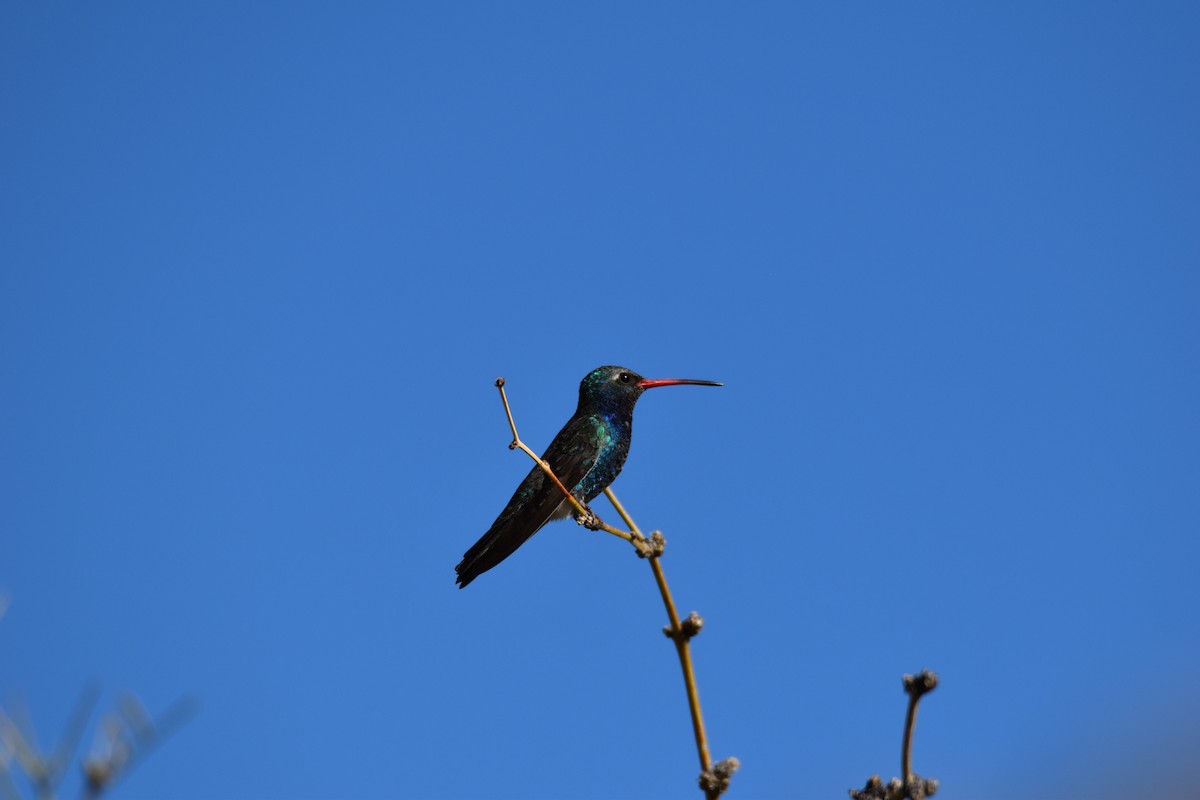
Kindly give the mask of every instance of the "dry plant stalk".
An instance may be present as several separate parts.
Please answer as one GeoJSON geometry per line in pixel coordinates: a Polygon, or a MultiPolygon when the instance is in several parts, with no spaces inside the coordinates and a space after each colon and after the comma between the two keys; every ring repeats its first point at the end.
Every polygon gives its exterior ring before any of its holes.
{"type": "Polygon", "coordinates": [[[535,462],[558,488],[575,510],[576,520],[589,529],[603,531],[623,539],[631,544],[639,557],[648,560],[665,606],[670,624],[662,629],[664,634],[674,642],[681,666],[701,769],[699,784],[708,800],[715,800],[728,789],[732,775],[740,765],[736,758],[730,757],[713,766],[711,761],[691,656],[689,642],[702,628],[704,620],[695,612],[681,620],[671,595],[660,561],[666,541],[660,532],[654,531],[649,538],[643,534],[609,487],[603,492],[630,530],[623,530],[604,523],[592,510],[578,500],[553,472],[552,468],[520,439],[506,394],[504,378],[498,378],[496,382],[513,437],[508,449],[520,449],[535,462]]]}
{"type": "Polygon", "coordinates": [[[938,686],[938,675],[928,670],[924,670],[916,675],[907,674],[902,677],[904,688],[909,697],[906,714],[901,756],[902,778],[894,778],[885,785],[879,775],[873,775],[861,790],[850,789],[849,794],[852,800],[925,800],[937,792],[940,783],[935,779],[925,779],[913,772],[911,766],[911,750],[918,705],[921,698],[938,686]]]}

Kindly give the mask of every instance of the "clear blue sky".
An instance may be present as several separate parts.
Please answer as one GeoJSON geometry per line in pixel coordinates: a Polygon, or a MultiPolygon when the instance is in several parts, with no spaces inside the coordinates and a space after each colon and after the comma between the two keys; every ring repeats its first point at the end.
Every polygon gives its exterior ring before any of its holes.
{"type": "Polygon", "coordinates": [[[1200,729],[1170,727],[1197,704],[1200,523],[1200,14],[1193,3],[922,4],[100,3],[5,2],[0,12],[0,587],[11,603],[0,624],[0,696],[24,696],[43,740],[54,738],[85,681],[137,692],[153,711],[193,692],[201,713],[119,789],[124,798],[698,798],[695,757],[678,670],[650,573],[618,540],[558,522],[464,591],[454,589],[453,566],[499,512],[530,463],[512,451],[493,379],[505,375],[523,437],[540,450],[573,411],[579,379],[598,364],[620,363],[650,376],[722,379],[724,389],[661,389],[640,402],[631,459],[614,487],[643,527],[667,534],[666,570],[681,606],[707,618],[694,653],[714,754],[742,759],[732,798],[839,797],[873,772],[898,773],[903,673],[931,666],[944,680],[921,713],[915,767],[942,780],[946,797],[1006,798],[1014,774],[1046,791],[1077,770],[1117,773],[1131,741],[1197,741],[1200,729]]]}

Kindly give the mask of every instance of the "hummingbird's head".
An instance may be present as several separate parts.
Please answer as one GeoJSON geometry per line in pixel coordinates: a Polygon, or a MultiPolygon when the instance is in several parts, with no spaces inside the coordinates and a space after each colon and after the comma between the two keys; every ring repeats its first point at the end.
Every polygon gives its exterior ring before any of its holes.
{"type": "Polygon", "coordinates": [[[626,413],[631,414],[637,399],[648,389],[661,386],[678,385],[696,385],[721,386],[722,384],[710,381],[687,379],[647,379],[630,369],[618,366],[602,366],[589,373],[581,382],[579,408],[594,408],[607,413],[626,413]]]}

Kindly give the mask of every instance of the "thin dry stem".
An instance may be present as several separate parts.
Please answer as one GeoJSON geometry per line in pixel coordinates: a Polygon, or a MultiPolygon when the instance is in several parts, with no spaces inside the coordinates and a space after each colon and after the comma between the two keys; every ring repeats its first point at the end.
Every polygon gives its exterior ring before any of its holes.
{"type": "MultiPolygon", "coordinates": [[[[675,645],[682,670],[692,721],[693,730],[702,772],[708,772],[712,766],[702,714],[699,695],[690,653],[689,640],[684,634],[668,588],[659,558],[655,556],[649,559],[651,567],[663,598],[674,633],[671,638],[675,645]]],[[[720,793],[709,793],[711,797],[716,797],[720,793]]]]}
{"type": "Polygon", "coordinates": [[[912,736],[915,726],[917,707],[919,700],[919,695],[914,694],[910,696],[907,709],[902,748],[902,780],[907,784],[912,780],[911,761],[911,754],[912,736]]]}
{"type": "MultiPolygon", "coordinates": [[[[691,712],[691,729],[696,738],[696,751],[700,756],[700,771],[706,772],[712,769],[713,761],[708,752],[708,737],[704,731],[704,717],[700,709],[700,689],[696,685],[696,674],[691,665],[691,649],[688,645],[689,637],[684,635],[683,624],[679,620],[679,613],[671,596],[671,589],[667,587],[667,577],[656,554],[647,559],[654,574],[654,582],[659,585],[659,593],[667,610],[667,619],[671,621],[671,638],[679,655],[679,668],[683,670],[684,687],[688,694],[688,708],[691,712]]],[[[605,487],[604,493],[608,501],[635,534],[642,537],[642,532],[610,487],[605,487]]]]}
{"type": "Polygon", "coordinates": [[[911,753],[913,734],[915,726],[918,704],[922,696],[935,688],[938,683],[938,675],[928,670],[924,670],[916,675],[904,675],[904,683],[906,692],[909,696],[902,747],[902,779],[907,787],[911,783],[914,777],[911,768],[911,753]]]}
{"type": "Polygon", "coordinates": [[[640,536],[643,535],[637,525],[609,487],[605,487],[604,492],[605,496],[610,502],[631,531],[640,536]]]}
{"type": "MultiPolygon", "coordinates": [[[[667,583],[658,555],[650,555],[648,559],[667,612],[670,623],[670,636],[676,647],[684,679],[693,726],[693,730],[702,772],[708,772],[711,768],[711,761],[692,661],[690,656],[689,637],[684,634],[683,627],[667,583]]],[[[610,487],[606,487],[603,492],[621,517],[635,534],[642,536],[638,527],[610,487]]]]}
{"type": "Polygon", "coordinates": [[[923,779],[911,769],[911,751],[918,704],[921,697],[937,687],[939,680],[937,674],[929,670],[923,670],[915,675],[907,674],[903,676],[904,689],[909,698],[906,714],[902,746],[902,778],[894,778],[885,785],[879,775],[872,775],[861,790],[851,789],[848,794],[855,800],[926,800],[937,793],[940,783],[935,779],[923,779]]]}
{"type": "MultiPolygon", "coordinates": [[[[704,782],[704,777],[711,775],[713,771],[690,652],[689,641],[691,637],[682,624],[672,597],[660,561],[662,537],[656,532],[653,545],[644,535],[610,488],[606,487],[603,492],[630,530],[623,531],[597,520],[596,528],[617,536],[630,542],[649,562],[671,625],[666,631],[674,643],[681,665],[701,768],[702,784],[707,800],[716,800],[724,790],[713,781],[704,782]]],[[[499,377],[496,381],[513,436],[509,449],[520,449],[535,461],[571,503],[579,515],[586,516],[590,510],[572,494],[555,474],[549,464],[538,456],[520,440],[504,387],[505,380],[499,377]]],[[[737,768],[735,759],[730,759],[729,775],[737,768]]],[[[723,785],[728,786],[728,774],[723,785]]]]}
{"type": "Polygon", "coordinates": [[[609,487],[605,487],[604,493],[606,497],[613,506],[628,527],[631,534],[629,540],[635,547],[641,556],[648,558],[656,557],[661,554],[661,547],[657,551],[651,542],[643,533],[609,487]]]}

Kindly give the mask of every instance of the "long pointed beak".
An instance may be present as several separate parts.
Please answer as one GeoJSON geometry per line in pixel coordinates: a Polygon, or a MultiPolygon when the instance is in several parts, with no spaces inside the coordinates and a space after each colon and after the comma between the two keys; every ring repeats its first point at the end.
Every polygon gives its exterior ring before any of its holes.
{"type": "Polygon", "coordinates": [[[664,386],[679,385],[723,386],[723,384],[718,382],[704,380],[686,379],[645,379],[638,382],[640,388],[646,389],[664,386]]]}

